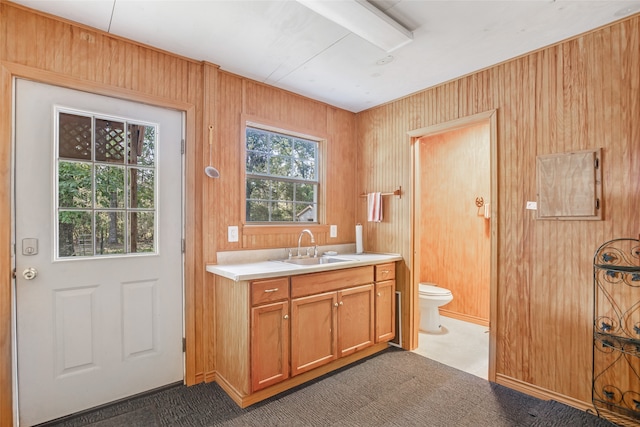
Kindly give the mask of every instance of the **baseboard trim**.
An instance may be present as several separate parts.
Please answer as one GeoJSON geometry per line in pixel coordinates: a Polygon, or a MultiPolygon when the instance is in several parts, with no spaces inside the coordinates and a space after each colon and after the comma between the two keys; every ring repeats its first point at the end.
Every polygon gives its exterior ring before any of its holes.
{"type": "Polygon", "coordinates": [[[474,316],[456,312],[450,311],[443,308],[439,308],[440,315],[447,317],[453,318],[459,320],[476,324],[483,326],[489,327],[489,319],[485,319],[474,316]]]}
{"type": "Polygon", "coordinates": [[[389,347],[387,342],[382,342],[366,348],[350,355],[338,359],[326,365],[321,366],[314,369],[295,376],[249,395],[242,394],[226,380],[223,376],[218,373],[216,375],[216,381],[238,406],[244,408],[302,384],[355,362],[373,355],[386,349],[389,347]]]}
{"type": "Polygon", "coordinates": [[[524,393],[538,398],[544,400],[554,400],[580,410],[587,411],[591,413],[595,413],[594,406],[590,403],[586,402],[561,394],[513,378],[502,374],[496,374],[496,383],[524,393]]]}

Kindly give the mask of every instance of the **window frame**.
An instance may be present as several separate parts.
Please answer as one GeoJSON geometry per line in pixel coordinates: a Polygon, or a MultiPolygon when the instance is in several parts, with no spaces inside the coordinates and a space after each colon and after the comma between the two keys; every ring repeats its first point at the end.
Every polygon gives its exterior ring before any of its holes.
{"type": "Polygon", "coordinates": [[[54,111],[52,171],[53,196],[52,205],[53,223],[52,262],[62,262],[116,258],[148,256],[157,256],[159,252],[158,232],[159,222],[159,210],[158,161],[160,132],[159,124],[131,118],[104,114],[90,110],[82,110],[56,105],[54,111]],[[136,125],[155,128],[155,135],[154,148],[154,160],[152,165],[134,165],[130,164],[126,153],[123,165],[111,165],[107,162],[96,160],[95,155],[95,126],[96,120],[108,120],[123,123],[126,130],[131,125],[136,125]],[[91,164],[91,189],[92,195],[90,207],[80,208],[59,207],[59,168],[60,162],[87,164],[91,164]],[[61,211],[70,212],[91,212],[92,247],[93,255],[67,256],[60,256],[59,227],[59,217],[61,211]],[[69,114],[91,118],[91,137],[92,151],[91,158],[87,160],[67,159],[61,157],[59,151],[59,114],[69,114]],[[96,254],[96,222],[95,218],[96,212],[119,212],[124,213],[125,225],[123,229],[124,237],[124,253],[96,254]],[[124,192],[124,207],[115,209],[97,206],[95,198],[96,192],[96,179],[95,168],[100,166],[122,167],[125,181],[124,192]],[[128,183],[130,178],[126,174],[132,169],[144,169],[153,170],[154,175],[153,190],[153,196],[154,204],[153,208],[130,208],[129,203],[128,183]],[[130,252],[130,233],[128,225],[128,218],[131,212],[154,212],[154,222],[153,226],[154,240],[152,251],[130,252]]]}
{"type": "Polygon", "coordinates": [[[301,228],[307,228],[313,231],[323,231],[329,227],[325,225],[325,203],[326,199],[325,184],[325,176],[326,166],[324,161],[326,150],[327,136],[320,132],[289,125],[284,123],[267,120],[247,115],[242,115],[241,124],[241,178],[240,182],[242,199],[240,207],[240,216],[244,235],[256,235],[276,233],[298,232],[301,228]],[[251,127],[266,131],[278,133],[317,142],[318,146],[317,153],[317,189],[316,193],[317,205],[317,222],[247,222],[246,211],[247,196],[246,191],[246,182],[247,178],[246,165],[247,148],[246,133],[247,127],[251,127]]]}

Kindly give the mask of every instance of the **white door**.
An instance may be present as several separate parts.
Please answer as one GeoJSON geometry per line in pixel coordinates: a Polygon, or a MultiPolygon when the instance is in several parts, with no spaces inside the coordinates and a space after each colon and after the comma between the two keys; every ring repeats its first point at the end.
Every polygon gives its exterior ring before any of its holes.
{"type": "Polygon", "coordinates": [[[183,119],[181,112],[18,79],[15,88],[15,213],[17,377],[19,418],[21,425],[31,425],[53,419],[164,385],[183,380],[182,225],[182,165],[181,146],[183,119]]]}

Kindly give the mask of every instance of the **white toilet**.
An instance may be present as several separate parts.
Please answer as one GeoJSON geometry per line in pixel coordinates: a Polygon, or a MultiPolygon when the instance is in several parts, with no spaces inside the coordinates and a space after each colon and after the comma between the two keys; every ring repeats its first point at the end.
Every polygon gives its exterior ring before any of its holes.
{"type": "Polygon", "coordinates": [[[452,293],[447,289],[439,287],[433,283],[423,282],[419,284],[420,323],[419,329],[424,332],[437,333],[441,331],[440,317],[439,312],[439,307],[444,305],[452,301],[453,297],[452,293]]]}

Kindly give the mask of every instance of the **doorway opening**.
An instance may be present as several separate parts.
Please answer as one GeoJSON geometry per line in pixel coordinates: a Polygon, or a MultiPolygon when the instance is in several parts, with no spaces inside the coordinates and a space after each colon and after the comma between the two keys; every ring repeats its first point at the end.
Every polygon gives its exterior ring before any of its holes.
{"type": "Polygon", "coordinates": [[[411,274],[413,310],[414,314],[411,327],[414,348],[419,353],[495,382],[495,316],[497,277],[497,183],[496,110],[409,132],[413,143],[413,190],[412,201],[413,223],[412,242],[413,252],[411,274]],[[421,311],[426,311],[419,293],[419,283],[436,285],[442,290],[449,290],[453,298],[435,310],[441,327],[427,331],[420,330],[421,311]],[[463,347],[464,343],[476,343],[476,350],[470,351],[463,347]],[[468,353],[480,355],[474,358],[458,357],[468,353]]]}

